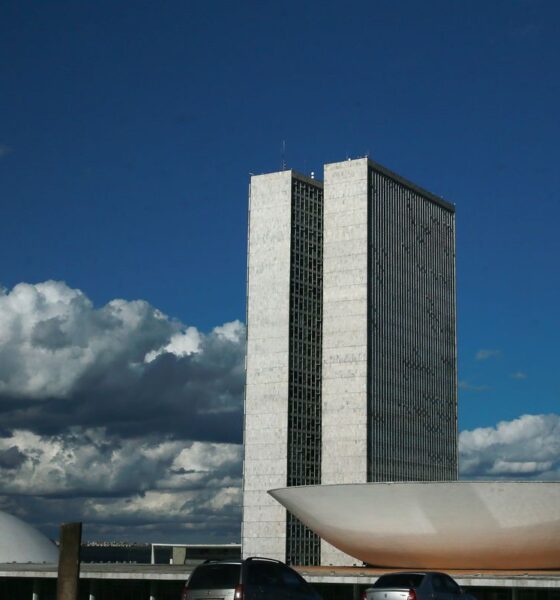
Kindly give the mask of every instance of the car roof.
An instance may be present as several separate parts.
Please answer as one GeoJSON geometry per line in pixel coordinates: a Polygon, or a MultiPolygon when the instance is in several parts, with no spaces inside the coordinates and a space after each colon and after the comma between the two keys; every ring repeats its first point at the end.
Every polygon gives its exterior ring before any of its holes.
{"type": "Polygon", "coordinates": [[[391,572],[385,573],[381,576],[390,575],[412,575],[410,574],[418,575],[437,574],[445,574],[445,573],[438,571],[426,570],[428,571],[405,571],[391,572]]]}
{"type": "Polygon", "coordinates": [[[242,559],[235,559],[213,560],[207,560],[200,564],[196,567],[208,565],[231,564],[240,565],[240,564],[254,561],[267,562],[283,565],[284,563],[275,559],[270,558],[266,557],[253,556],[242,559]]]}

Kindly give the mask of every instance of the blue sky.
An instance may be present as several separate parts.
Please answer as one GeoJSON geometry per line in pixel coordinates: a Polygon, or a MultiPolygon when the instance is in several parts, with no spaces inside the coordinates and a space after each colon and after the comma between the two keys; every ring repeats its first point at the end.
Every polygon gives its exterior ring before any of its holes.
{"type": "MultiPolygon", "coordinates": [[[[163,348],[177,327],[193,326],[211,346],[214,338],[228,344],[235,336],[212,332],[218,325],[244,319],[248,174],[279,170],[285,141],[287,166],[320,176],[323,163],[366,155],[457,205],[458,333],[461,430],[488,427],[529,414],[560,413],[560,381],[557,374],[560,291],[558,222],[560,218],[558,157],[560,89],[560,4],[552,0],[462,1],[286,2],[38,2],[7,0],[0,5],[0,283],[8,294],[18,283],[65,282],[61,295],[80,289],[99,311],[113,299],[142,300],[169,317],[157,343],[163,348]]],[[[176,436],[169,425],[161,430],[176,436]]]]}

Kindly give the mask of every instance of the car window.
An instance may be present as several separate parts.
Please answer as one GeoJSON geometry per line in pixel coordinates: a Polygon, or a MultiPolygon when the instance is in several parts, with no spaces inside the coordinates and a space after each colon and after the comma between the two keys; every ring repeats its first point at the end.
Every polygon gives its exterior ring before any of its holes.
{"type": "Polygon", "coordinates": [[[381,576],[373,585],[374,588],[419,588],[425,575],[413,573],[402,573],[400,574],[390,574],[381,576]]]}
{"type": "Polygon", "coordinates": [[[291,569],[285,567],[281,567],[281,575],[285,586],[293,590],[308,591],[309,585],[301,576],[291,569]]]}
{"type": "Polygon", "coordinates": [[[225,589],[234,588],[239,583],[240,573],[240,564],[209,564],[198,566],[193,572],[186,587],[193,590],[198,589],[225,589]]]}
{"type": "Polygon", "coordinates": [[[253,562],[248,565],[247,583],[248,585],[259,586],[276,586],[281,585],[282,579],[280,571],[274,563],[263,563],[253,562]]]}
{"type": "Polygon", "coordinates": [[[432,583],[434,591],[438,592],[443,593],[447,591],[445,587],[444,581],[442,577],[438,574],[434,574],[432,577],[432,583]]]}
{"type": "Polygon", "coordinates": [[[461,593],[461,590],[457,583],[451,578],[451,577],[443,575],[442,578],[447,592],[457,595],[461,593]]]}

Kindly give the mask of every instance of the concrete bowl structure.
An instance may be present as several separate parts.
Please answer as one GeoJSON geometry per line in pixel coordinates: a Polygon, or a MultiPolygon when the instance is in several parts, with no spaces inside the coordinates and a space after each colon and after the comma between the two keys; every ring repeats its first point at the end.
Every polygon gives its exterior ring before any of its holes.
{"type": "Polygon", "coordinates": [[[0,563],[58,563],[58,549],[50,540],[30,525],[11,515],[0,511],[0,563]]]}
{"type": "Polygon", "coordinates": [[[324,485],[283,488],[269,491],[271,495],[323,539],[344,552],[371,565],[400,568],[459,569],[560,569],[560,482],[536,482],[456,481],[452,482],[419,482],[324,485]]]}

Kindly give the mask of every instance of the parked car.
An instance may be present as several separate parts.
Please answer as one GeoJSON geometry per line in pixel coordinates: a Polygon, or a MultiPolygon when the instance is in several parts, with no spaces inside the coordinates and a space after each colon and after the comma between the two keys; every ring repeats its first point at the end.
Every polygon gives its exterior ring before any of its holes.
{"type": "Polygon", "coordinates": [[[192,572],[183,589],[181,600],[321,600],[320,595],[295,571],[283,563],[272,559],[257,557],[252,557],[242,560],[210,561],[197,566],[192,572]]]}
{"type": "Polygon", "coordinates": [[[439,572],[396,572],[380,576],[372,587],[365,590],[362,594],[362,600],[460,600],[475,600],[474,597],[464,592],[460,587],[449,575],[439,572]]]}

